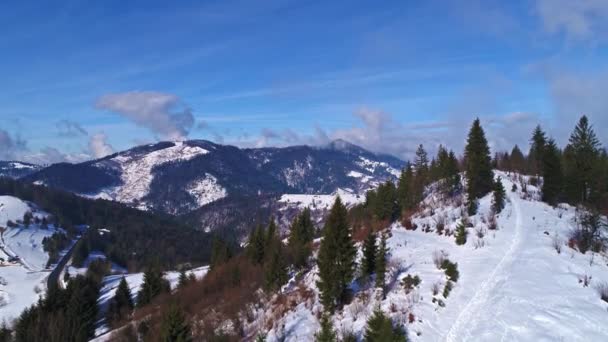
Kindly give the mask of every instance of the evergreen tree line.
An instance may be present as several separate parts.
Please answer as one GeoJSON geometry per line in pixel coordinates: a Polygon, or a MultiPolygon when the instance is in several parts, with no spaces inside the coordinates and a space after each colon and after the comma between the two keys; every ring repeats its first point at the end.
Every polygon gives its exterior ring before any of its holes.
{"type": "Polygon", "coordinates": [[[70,278],[65,289],[59,288],[50,289],[48,293],[34,305],[24,310],[14,324],[13,333],[5,333],[3,341],[32,342],[89,341],[94,335],[98,310],[97,301],[101,284],[98,277],[92,276],[88,271],[86,276],[80,275],[70,278]]]}
{"type": "Polygon", "coordinates": [[[560,149],[554,139],[547,136],[540,125],[535,128],[530,139],[530,146],[528,155],[524,155],[519,147],[515,146],[510,153],[497,153],[494,158],[494,165],[501,170],[529,174],[540,179],[533,178],[534,184],[541,184],[543,201],[554,205],[560,202],[565,202],[575,205],[583,205],[594,210],[606,210],[608,206],[608,156],[605,148],[601,146],[593,127],[586,116],[582,116],[573,130],[565,147],[560,149]]]}
{"type": "MultiPolygon", "coordinates": [[[[86,199],[63,191],[0,177],[0,195],[11,195],[32,202],[52,215],[52,223],[67,230],[72,236],[80,232],[78,226],[88,224],[90,233],[101,229],[110,230],[102,234],[91,233],[83,247],[82,260],[86,259],[86,249],[95,249],[101,251],[114,262],[135,271],[143,270],[160,260],[162,268],[174,268],[178,265],[187,262],[203,264],[209,263],[212,240],[212,235],[184,225],[172,217],[154,213],[140,211],[112,201],[86,199]]],[[[59,249],[66,244],[56,236],[54,241],[47,241],[46,247],[50,255],[55,258],[59,249]]]]}

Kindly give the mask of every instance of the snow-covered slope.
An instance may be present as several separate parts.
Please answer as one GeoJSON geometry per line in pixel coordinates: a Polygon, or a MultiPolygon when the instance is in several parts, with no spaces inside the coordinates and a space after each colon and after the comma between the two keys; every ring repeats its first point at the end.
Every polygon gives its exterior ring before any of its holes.
{"type": "Polygon", "coordinates": [[[25,212],[31,212],[34,217],[41,218],[48,216],[48,214],[40,210],[32,204],[11,196],[0,196],[0,321],[16,318],[21,312],[25,308],[36,302],[46,289],[46,280],[48,273],[46,266],[48,259],[48,254],[43,250],[42,240],[60,230],[52,225],[45,227],[33,222],[27,227],[21,224],[11,228],[7,227],[8,220],[14,223],[23,219],[25,212]]]}
{"type": "MultiPolygon", "coordinates": [[[[512,178],[503,173],[498,172],[508,195],[506,206],[497,218],[497,229],[493,231],[490,213],[491,194],[480,200],[478,214],[467,219],[463,216],[466,211],[459,200],[444,201],[435,193],[427,197],[421,210],[412,220],[416,230],[408,230],[397,223],[390,227],[388,244],[391,251],[389,259],[388,290],[385,300],[378,290],[365,285],[352,283],[355,299],[341,311],[332,316],[334,325],[339,332],[352,332],[362,337],[367,319],[378,305],[397,323],[405,326],[411,341],[608,341],[608,304],[600,299],[595,287],[608,283],[608,269],[606,256],[594,253],[582,254],[566,246],[566,237],[576,225],[576,208],[564,205],[554,208],[532,198],[536,196],[521,193],[520,177],[512,178]],[[437,268],[433,260],[441,255],[457,263],[460,276],[447,298],[442,295],[447,279],[443,271],[437,268]],[[458,246],[452,233],[463,219],[471,221],[466,244],[458,246]],[[408,275],[420,277],[421,283],[407,293],[400,281],[408,275]],[[438,235],[438,225],[445,221],[445,228],[438,235]],[[511,191],[514,182],[520,190],[511,191]],[[587,287],[584,279],[592,279],[587,287]],[[555,245],[561,247],[561,253],[557,252],[555,245]],[[439,293],[433,294],[434,286],[439,293]]],[[[316,289],[317,271],[314,267],[298,284],[292,283],[285,288],[285,294],[297,304],[289,310],[275,306],[265,310],[251,326],[255,327],[282,310],[288,312],[275,321],[268,337],[272,342],[283,338],[287,341],[311,340],[319,327],[318,319],[321,308],[316,289]],[[302,295],[312,290],[313,296],[302,295]]],[[[527,193],[534,193],[538,190],[528,184],[527,193]]]]}
{"type": "Polygon", "coordinates": [[[0,161],[0,177],[19,178],[33,173],[40,170],[42,167],[38,165],[23,162],[13,161],[0,161]]]}

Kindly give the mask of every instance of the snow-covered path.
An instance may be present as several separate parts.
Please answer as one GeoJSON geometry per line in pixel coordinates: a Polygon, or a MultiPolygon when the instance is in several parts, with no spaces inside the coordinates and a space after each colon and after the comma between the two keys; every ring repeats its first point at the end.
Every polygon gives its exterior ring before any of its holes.
{"type": "MultiPolygon", "coordinates": [[[[521,245],[522,225],[522,215],[520,205],[520,197],[508,191],[508,197],[514,210],[515,220],[515,232],[509,248],[486,280],[479,286],[474,295],[459,314],[446,336],[446,341],[453,342],[464,341],[468,339],[478,339],[470,334],[472,326],[479,325],[481,320],[494,320],[495,308],[488,305],[490,297],[497,292],[497,288],[507,281],[512,277],[509,273],[509,269],[515,258],[521,245]]],[[[503,180],[505,188],[510,188],[510,182],[503,180]]]]}

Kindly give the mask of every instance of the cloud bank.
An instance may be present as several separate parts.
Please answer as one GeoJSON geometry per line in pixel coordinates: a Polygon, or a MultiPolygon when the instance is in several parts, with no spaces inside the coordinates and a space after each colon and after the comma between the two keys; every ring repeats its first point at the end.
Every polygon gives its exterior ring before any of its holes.
{"type": "Polygon", "coordinates": [[[194,123],[194,118],[190,109],[183,106],[179,98],[175,95],[158,92],[148,91],[135,91],[130,92],[104,95],[98,99],[95,105],[96,108],[110,111],[130,120],[139,126],[149,129],[160,139],[177,140],[184,140],[187,136],[194,123]]]}

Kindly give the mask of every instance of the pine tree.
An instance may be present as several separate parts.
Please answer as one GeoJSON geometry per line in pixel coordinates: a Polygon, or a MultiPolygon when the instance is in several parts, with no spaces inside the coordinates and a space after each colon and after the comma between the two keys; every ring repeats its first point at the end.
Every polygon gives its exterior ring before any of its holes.
{"type": "Polygon", "coordinates": [[[526,159],[522,152],[518,146],[519,145],[515,145],[511,151],[510,160],[511,171],[522,173],[525,171],[526,159]]]}
{"type": "Polygon", "coordinates": [[[414,167],[415,175],[415,180],[411,187],[412,195],[412,199],[413,203],[417,204],[423,199],[424,187],[428,184],[429,180],[429,174],[428,157],[426,152],[422,144],[420,144],[416,152],[416,157],[414,167]]]}
{"type": "Polygon", "coordinates": [[[493,172],[491,168],[491,160],[489,147],[478,118],[473,123],[468,136],[465,151],[467,190],[469,214],[473,215],[476,211],[476,200],[491,191],[493,187],[493,172]]]}
{"type": "Polygon", "coordinates": [[[110,303],[108,310],[108,320],[111,324],[123,320],[131,312],[134,307],[131,292],[125,277],[122,277],[121,281],[120,281],[115,294],[113,298],[110,303]]]}
{"type": "Polygon", "coordinates": [[[322,318],[320,323],[321,327],[320,331],[315,334],[315,342],[338,342],[337,335],[333,327],[328,315],[324,314],[322,318]]]}
{"type": "Polygon", "coordinates": [[[157,296],[163,293],[167,293],[170,291],[170,287],[169,282],[165,279],[162,272],[155,267],[150,267],[144,274],[144,280],[142,285],[138,293],[137,298],[137,306],[142,307],[148,304],[157,296]]]}
{"type": "Polygon", "coordinates": [[[457,225],[455,233],[456,244],[458,245],[462,245],[466,244],[467,238],[467,233],[466,228],[463,222],[462,222],[457,225]]]}
{"type": "Polygon", "coordinates": [[[563,178],[560,153],[558,147],[553,139],[549,139],[545,147],[543,155],[543,160],[542,173],[543,177],[542,194],[542,200],[550,204],[555,205],[561,196],[563,184],[563,178]]]}
{"type": "Polygon", "coordinates": [[[406,336],[402,329],[394,327],[389,317],[386,316],[380,309],[376,309],[373,314],[369,319],[367,323],[364,339],[365,342],[406,342],[407,340],[406,336]]]}
{"type": "Polygon", "coordinates": [[[595,133],[586,116],[582,116],[570,137],[569,143],[564,152],[564,159],[566,163],[566,184],[570,201],[575,204],[582,203],[588,203],[593,191],[594,175],[594,168],[598,165],[599,149],[600,144],[595,133]]]}
{"type": "Polygon", "coordinates": [[[530,167],[531,173],[538,176],[543,174],[543,164],[545,148],[547,144],[547,139],[545,133],[541,129],[540,125],[537,125],[533,133],[531,140],[531,144],[530,151],[528,156],[530,167]]]}
{"type": "Polygon", "coordinates": [[[161,326],[161,341],[166,342],[188,342],[193,340],[191,333],[190,328],[182,311],[176,304],[171,304],[163,316],[161,326]]]}
{"type": "Polygon", "coordinates": [[[408,162],[406,166],[402,171],[399,181],[397,192],[398,201],[402,210],[412,209],[417,204],[412,200],[413,186],[413,182],[414,178],[413,171],[411,164],[408,162]]]}
{"type": "Polygon", "coordinates": [[[370,230],[364,243],[363,249],[362,272],[364,276],[369,276],[375,272],[376,264],[376,256],[377,252],[376,239],[376,235],[370,228],[370,230]]]}
{"type": "Polygon", "coordinates": [[[498,177],[495,183],[494,187],[493,196],[492,209],[494,213],[499,214],[501,212],[505,205],[505,199],[506,193],[500,177],[498,177]]]}
{"type": "Polygon", "coordinates": [[[387,258],[388,251],[387,248],[387,242],[386,235],[383,234],[380,243],[376,256],[375,266],[376,278],[376,287],[380,287],[384,290],[386,278],[387,258]]]}
{"type": "Polygon", "coordinates": [[[183,288],[187,285],[188,285],[189,280],[187,275],[185,271],[186,270],[182,268],[180,271],[178,281],[178,288],[183,288]]]}
{"type": "Polygon", "coordinates": [[[269,238],[266,259],[264,263],[264,286],[266,290],[272,292],[277,290],[288,280],[287,267],[285,260],[282,243],[276,232],[276,229],[270,230],[268,231],[274,231],[275,235],[266,237],[269,238]]]}
{"type": "Polygon", "coordinates": [[[306,266],[309,258],[312,252],[311,244],[314,237],[314,226],[311,217],[310,210],[309,208],[305,208],[300,215],[297,216],[292,223],[290,229],[290,234],[288,244],[295,269],[300,269],[306,266]]]}
{"type": "Polygon", "coordinates": [[[373,197],[369,200],[372,200],[372,210],[376,218],[380,220],[386,220],[391,221],[395,219],[398,215],[398,209],[397,191],[394,185],[391,181],[387,181],[379,186],[375,193],[375,198],[373,197]]]}
{"type": "Polygon", "coordinates": [[[212,249],[210,266],[212,269],[219,265],[223,264],[231,258],[232,254],[230,249],[227,243],[223,239],[216,235],[215,234],[212,244],[212,249]]]}
{"type": "Polygon", "coordinates": [[[338,196],[326,220],[323,232],[323,237],[317,259],[320,280],[316,283],[321,293],[321,300],[326,310],[332,313],[337,306],[342,306],[346,298],[348,287],[353,278],[355,267],[356,250],[352,240],[349,225],[347,219],[347,210],[338,196]]]}
{"type": "Polygon", "coordinates": [[[253,263],[260,265],[263,263],[264,259],[266,246],[265,237],[265,231],[262,225],[258,225],[255,229],[251,231],[246,251],[247,254],[253,263]]]}

